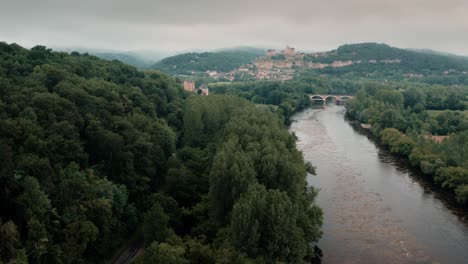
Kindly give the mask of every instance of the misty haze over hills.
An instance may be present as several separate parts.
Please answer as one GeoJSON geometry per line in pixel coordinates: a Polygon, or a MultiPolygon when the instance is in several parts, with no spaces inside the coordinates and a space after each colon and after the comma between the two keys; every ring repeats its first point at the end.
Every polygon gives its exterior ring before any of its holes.
{"type": "MultiPolygon", "coordinates": [[[[131,50],[99,49],[76,47],[57,47],[51,46],[52,49],[59,51],[64,51],[69,53],[73,51],[77,51],[81,53],[88,53],[107,60],[118,60],[141,69],[147,69],[166,58],[183,54],[194,53],[214,53],[226,51],[242,51],[257,55],[259,57],[265,54],[266,50],[271,49],[279,50],[285,47],[267,47],[245,46],[230,47],[215,49],[202,49],[182,50],[175,52],[170,52],[166,50],[159,49],[149,50],[131,50]]],[[[425,48],[402,48],[400,49],[421,53],[446,56],[464,58],[468,58],[467,56],[425,48]]],[[[300,52],[309,53],[319,52],[315,50],[309,50],[299,50],[300,52]]]]}
{"type": "Polygon", "coordinates": [[[52,49],[58,51],[62,51],[70,53],[74,51],[82,53],[88,53],[107,60],[118,60],[142,69],[148,68],[166,57],[173,56],[181,54],[194,52],[198,53],[207,52],[234,51],[243,51],[259,55],[263,55],[268,48],[253,47],[249,46],[229,47],[211,50],[194,49],[192,50],[182,50],[174,53],[166,50],[155,49],[153,50],[132,50],[128,51],[124,50],[104,49],[77,47],[57,47],[51,46],[52,49]]]}

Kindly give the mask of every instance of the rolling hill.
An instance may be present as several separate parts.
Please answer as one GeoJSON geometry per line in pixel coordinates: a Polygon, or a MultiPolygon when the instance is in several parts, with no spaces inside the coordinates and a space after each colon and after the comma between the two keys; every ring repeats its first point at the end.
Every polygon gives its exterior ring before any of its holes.
{"type": "Polygon", "coordinates": [[[143,69],[147,68],[153,64],[155,60],[143,58],[140,56],[134,54],[128,53],[123,53],[103,52],[98,52],[94,53],[90,53],[100,58],[111,61],[114,60],[118,60],[126,64],[128,64],[134,66],[138,68],[143,69]]]}
{"type": "Polygon", "coordinates": [[[457,71],[461,72],[468,71],[468,58],[440,53],[411,50],[396,48],[385,44],[371,43],[363,43],[359,44],[349,44],[341,46],[335,50],[324,53],[319,56],[314,56],[314,54],[308,54],[303,59],[318,63],[332,63],[338,61],[349,61],[353,63],[346,67],[325,68],[323,71],[328,73],[359,72],[367,73],[389,71],[394,71],[427,75],[434,74],[442,74],[457,71]]]}
{"type": "Polygon", "coordinates": [[[191,74],[191,72],[217,71],[222,72],[228,72],[250,62],[256,58],[266,54],[258,49],[239,48],[241,49],[220,50],[222,51],[196,53],[194,52],[186,53],[168,57],[151,66],[151,69],[160,70],[172,74],[191,74]]]}

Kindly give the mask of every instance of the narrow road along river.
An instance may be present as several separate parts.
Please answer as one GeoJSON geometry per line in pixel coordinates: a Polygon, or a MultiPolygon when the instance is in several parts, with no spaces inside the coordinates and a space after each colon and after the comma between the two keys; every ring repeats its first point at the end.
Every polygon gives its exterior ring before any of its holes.
{"type": "Polygon", "coordinates": [[[317,202],[324,211],[324,235],[318,243],[324,254],[322,263],[468,263],[468,212],[457,206],[441,192],[419,177],[411,174],[408,169],[385,151],[378,147],[363,134],[354,129],[344,118],[345,109],[341,106],[328,106],[324,109],[310,109],[295,115],[290,129],[298,138],[297,146],[302,151],[306,161],[311,161],[317,168],[317,176],[308,175],[308,183],[320,189],[317,202]]]}

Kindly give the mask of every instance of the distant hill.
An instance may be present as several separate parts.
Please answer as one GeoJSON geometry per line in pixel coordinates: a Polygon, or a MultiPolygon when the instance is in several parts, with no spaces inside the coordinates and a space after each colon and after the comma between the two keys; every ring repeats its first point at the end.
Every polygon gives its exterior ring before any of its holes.
{"type": "Polygon", "coordinates": [[[406,79],[417,80],[437,84],[468,84],[468,58],[444,53],[425,50],[411,50],[392,47],[386,44],[374,43],[344,44],[332,51],[307,53],[282,50],[267,55],[265,50],[251,47],[240,47],[209,52],[190,52],[168,57],[149,67],[172,74],[191,75],[208,71],[215,71],[219,73],[212,78],[221,80],[232,79],[241,81],[261,79],[287,80],[303,74],[325,75],[348,78],[366,78],[392,80],[401,80],[406,79]],[[243,70],[239,70],[242,65],[243,70]]]}
{"type": "Polygon", "coordinates": [[[169,55],[167,52],[159,51],[146,50],[124,51],[109,50],[103,49],[98,49],[78,47],[51,47],[55,50],[59,51],[63,51],[69,53],[76,51],[80,53],[87,53],[109,61],[118,60],[122,62],[136,67],[140,69],[146,69],[161,59],[169,55]]]}
{"type": "MultiPolygon", "coordinates": [[[[351,66],[336,68],[332,71],[374,71],[397,70],[403,72],[408,72],[426,74],[434,72],[439,72],[452,70],[461,71],[468,71],[468,58],[464,57],[432,52],[411,50],[396,48],[385,44],[371,43],[362,43],[360,44],[349,44],[341,46],[335,50],[326,53],[322,56],[315,57],[309,54],[305,58],[314,62],[325,63],[332,63],[336,61],[351,61],[355,62],[351,66]]],[[[329,68],[324,71],[330,71],[329,68]]]]}
{"type": "Polygon", "coordinates": [[[216,51],[219,51],[217,52],[224,51],[229,51],[233,52],[238,51],[242,51],[257,55],[258,56],[264,56],[266,52],[267,49],[248,46],[240,46],[238,47],[228,48],[224,48],[216,51]]]}
{"type": "Polygon", "coordinates": [[[205,52],[201,53],[191,52],[168,57],[151,66],[151,69],[157,69],[172,74],[189,74],[193,71],[198,72],[211,71],[228,72],[250,62],[256,58],[265,54],[265,51],[253,48],[234,48],[236,49],[231,49],[212,52],[205,52]]]}
{"type": "Polygon", "coordinates": [[[91,54],[106,60],[112,61],[113,60],[118,60],[124,63],[134,66],[138,68],[143,69],[147,68],[153,64],[154,64],[155,60],[148,59],[144,59],[139,56],[133,55],[126,53],[109,53],[105,52],[105,53],[98,52],[96,53],[91,53],[91,54]]]}
{"type": "Polygon", "coordinates": [[[452,53],[440,51],[435,50],[431,49],[412,49],[410,48],[406,50],[408,50],[423,53],[435,55],[441,55],[446,56],[457,57],[468,58],[467,56],[459,55],[452,53]]]}

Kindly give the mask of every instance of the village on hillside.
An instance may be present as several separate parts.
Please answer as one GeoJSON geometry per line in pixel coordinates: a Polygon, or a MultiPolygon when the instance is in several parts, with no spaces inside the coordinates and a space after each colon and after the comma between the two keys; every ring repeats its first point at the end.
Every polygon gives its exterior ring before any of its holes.
{"type": "MultiPolygon", "coordinates": [[[[204,72],[192,72],[192,76],[199,74],[212,79],[222,81],[242,81],[265,80],[278,80],[283,81],[292,79],[296,73],[298,69],[322,69],[328,67],[335,68],[349,66],[354,64],[367,63],[382,63],[389,64],[400,63],[401,59],[389,60],[373,60],[365,61],[339,60],[328,63],[320,62],[320,57],[327,57],[336,53],[330,52],[319,52],[311,53],[297,52],[294,47],[286,46],[286,48],[278,51],[273,49],[267,50],[266,55],[255,59],[255,60],[236,69],[228,72],[222,72],[211,70],[204,72]]],[[[417,76],[409,76],[412,77],[419,77],[417,76]]]]}
{"type": "Polygon", "coordinates": [[[218,80],[225,80],[229,81],[240,80],[267,80],[271,79],[278,80],[287,80],[292,79],[295,72],[296,66],[301,66],[304,57],[304,53],[296,53],[295,48],[287,46],[284,50],[279,51],[273,50],[268,50],[266,56],[260,57],[253,61],[236,69],[226,73],[214,71],[206,71],[206,76],[218,80]]]}
{"type": "MultiPolygon", "coordinates": [[[[316,52],[312,53],[298,52],[293,47],[287,46],[282,50],[277,50],[271,49],[267,50],[264,56],[258,57],[252,61],[228,72],[224,72],[212,70],[197,72],[193,71],[188,75],[180,77],[186,80],[190,80],[195,77],[210,78],[204,82],[213,80],[217,82],[249,81],[264,80],[286,81],[294,78],[300,70],[332,68],[337,68],[360,64],[398,64],[403,61],[397,58],[389,59],[370,59],[362,60],[358,59],[352,60],[350,59],[346,60],[332,59],[337,57],[337,51],[325,52],[316,52]]],[[[197,89],[190,83],[184,84],[184,89],[188,91],[208,94],[208,90],[201,87],[197,89]]],[[[401,75],[405,78],[422,78],[425,76],[421,73],[408,72],[401,75]]],[[[442,71],[442,75],[448,75],[456,71],[454,69],[442,71]]],[[[464,70],[462,74],[468,74],[464,70]]]]}

